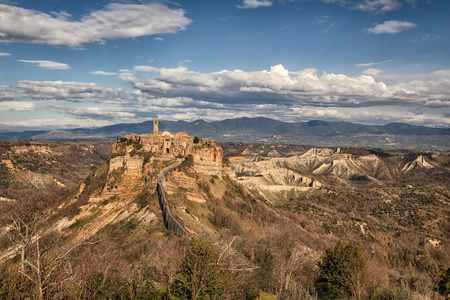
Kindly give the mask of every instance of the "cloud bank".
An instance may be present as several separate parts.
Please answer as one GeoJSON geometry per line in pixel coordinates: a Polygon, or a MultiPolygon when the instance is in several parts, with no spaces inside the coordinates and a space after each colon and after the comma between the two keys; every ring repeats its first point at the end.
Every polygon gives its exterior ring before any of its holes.
{"type": "Polygon", "coordinates": [[[130,73],[121,74],[120,78],[134,89],[155,97],[180,97],[184,96],[195,99],[223,103],[269,103],[276,102],[280,104],[298,104],[340,106],[346,106],[362,102],[366,98],[370,98],[366,102],[378,100],[383,100],[393,97],[393,93],[383,82],[377,82],[370,76],[362,75],[358,77],[351,77],[341,74],[325,73],[319,77],[316,69],[308,69],[294,72],[290,72],[281,65],[275,65],[269,71],[247,72],[239,70],[230,71],[226,70],[205,74],[190,71],[185,67],[181,67],[169,69],[165,68],[159,69],[159,74],[149,79],[139,79],[130,73]]]}
{"type": "MultiPolygon", "coordinates": [[[[425,75],[420,79],[388,86],[382,82],[377,82],[372,76],[364,75],[353,77],[342,74],[325,73],[318,75],[316,69],[308,69],[297,71],[289,71],[282,65],[275,65],[268,70],[245,72],[241,70],[225,70],[206,74],[190,71],[185,67],[156,69],[158,68],[149,67],[153,72],[157,72],[154,77],[141,79],[132,73],[123,73],[119,77],[135,90],[152,97],[165,97],[169,98],[184,97],[209,102],[229,104],[263,104],[274,103],[280,105],[303,105],[337,107],[361,107],[365,106],[423,103],[432,99],[444,101],[450,101],[450,71],[444,70],[425,75]]],[[[370,68],[364,71],[371,75],[378,75],[382,70],[370,68]]],[[[146,70],[145,66],[140,66],[135,70],[146,70]]]]}
{"type": "Polygon", "coordinates": [[[5,102],[0,102],[0,111],[31,111],[36,110],[36,106],[35,104],[31,102],[11,101],[3,101],[5,102]]]}
{"type": "Polygon", "coordinates": [[[183,9],[171,9],[159,3],[137,4],[126,4],[114,3],[106,6],[105,10],[94,11],[77,21],[71,21],[67,14],[60,13],[55,16],[36,11],[8,5],[0,4],[0,42],[17,42],[56,45],[65,45],[71,47],[81,47],[83,44],[110,40],[176,32],[185,29],[192,21],[185,17],[183,9]]]}
{"type": "Polygon", "coordinates": [[[204,119],[209,121],[240,117],[254,117],[263,116],[285,121],[301,121],[315,119],[334,121],[347,121],[371,124],[384,124],[388,122],[406,122],[411,124],[450,126],[450,121],[447,114],[450,104],[450,69],[408,78],[397,84],[388,85],[367,75],[353,77],[342,74],[323,73],[319,75],[316,69],[292,71],[281,65],[276,65],[267,70],[248,72],[240,70],[226,70],[204,74],[188,70],[186,67],[170,68],[157,68],[149,66],[137,66],[118,76],[133,90],[107,88],[94,83],[51,81],[21,81],[15,86],[0,86],[0,101],[4,102],[0,110],[32,110],[43,105],[57,113],[66,116],[70,124],[78,124],[74,120],[82,120],[93,126],[100,126],[122,122],[138,122],[156,117],[169,120],[189,120],[204,119]]]}
{"type": "Polygon", "coordinates": [[[57,100],[73,101],[90,100],[98,100],[121,99],[125,96],[124,91],[121,89],[106,88],[100,85],[93,83],[70,82],[56,81],[19,81],[15,88],[20,90],[20,95],[37,100],[50,100],[48,99],[57,100]]]}

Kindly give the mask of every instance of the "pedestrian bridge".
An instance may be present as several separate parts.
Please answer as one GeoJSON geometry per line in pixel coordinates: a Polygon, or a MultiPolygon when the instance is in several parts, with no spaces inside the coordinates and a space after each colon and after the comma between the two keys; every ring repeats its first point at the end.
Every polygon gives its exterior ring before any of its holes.
{"type": "Polygon", "coordinates": [[[160,173],[158,177],[157,186],[158,197],[163,217],[164,224],[166,228],[174,233],[180,237],[188,237],[189,233],[179,221],[175,218],[171,212],[167,198],[165,187],[165,176],[168,172],[173,170],[179,166],[183,162],[180,159],[179,161],[163,169],[160,173]]]}

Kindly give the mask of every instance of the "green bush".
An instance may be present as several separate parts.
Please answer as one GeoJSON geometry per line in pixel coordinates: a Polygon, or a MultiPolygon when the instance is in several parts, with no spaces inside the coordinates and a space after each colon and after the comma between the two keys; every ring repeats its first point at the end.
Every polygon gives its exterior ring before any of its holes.
{"type": "Polygon", "coordinates": [[[137,203],[140,209],[141,209],[145,207],[149,204],[151,196],[150,191],[149,193],[148,189],[144,189],[142,192],[137,195],[135,199],[135,203],[137,203]]]}
{"type": "Polygon", "coordinates": [[[218,263],[219,256],[210,242],[196,239],[192,239],[183,259],[180,267],[173,282],[170,287],[171,293],[174,299],[219,299],[223,293],[225,284],[225,277],[218,263]]]}
{"type": "Polygon", "coordinates": [[[441,279],[438,285],[439,293],[444,296],[449,298],[450,294],[450,268],[447,268],[449,269],[443,271],[441,277],[441,279]]]}
{"type": "Polygon", "coordinates": [[[255,272],[255,278],[261,290],[271,293],[275,291],[277,284],[277,279],[275,275],[274,271],[276,267],[276,259],[275,252],[270,239],[265,237],[265,238],[260,239],[256,247],[254,255],[255,257],[254,262],[259,268],[255,272]]]}
{"type": "Polygon", "coordinates": [[[366,279],[366,274],[367,260],[364,249],[360,243],[356,243],[352,241],[340,241],[335,245],[327,249],[326,250],[319,267],[321,272],[316,283],[316,287],[321,291],[325,293],[330,297],[348,296],[352,296],[359,299],[366,279]]]}
{"type": "Polygon", "coordinates": [[[114,271],[109,274],[101,272],[97,272],[89,276],[87,283],[85,295],[90,299],[131,299],[130,287],[128,285],[126,278],[122,277],[117,271],[114,271]]]}

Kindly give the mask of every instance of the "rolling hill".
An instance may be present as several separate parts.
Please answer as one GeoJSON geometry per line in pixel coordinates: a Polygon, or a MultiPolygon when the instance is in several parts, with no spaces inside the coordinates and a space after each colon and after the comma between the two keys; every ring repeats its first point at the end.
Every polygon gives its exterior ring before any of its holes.
{"type": "MultiPolygon", "coordinates": [[[[433,128],[422,126],[417,126],[400,123],[392,123],[384,125],[365,125],[346,122],[328,122],[316,120],[298,123],[289,123],[266,118],[259,117],[255,118],[241,118],[210,122],[198,120],[192,122],[180,121],[160,121],[160,130],[174,132],[182,131],[192,135],[212,137],[221,142],[238,141],[274,143],[304,144],[320,146],[340,146],[373,147],[437,149],[444,150],[450,149],[450,128],[433,128]]],[[[67,130],[41,131],[10,132],[0,133],[0,140],[80,140],[84,139],[103,140],[110,140],[131,133],[142,134],[152,132],[152,120],[140,123],[126,124],[119,124],[97,128],[82,128],[67,130]]]]}

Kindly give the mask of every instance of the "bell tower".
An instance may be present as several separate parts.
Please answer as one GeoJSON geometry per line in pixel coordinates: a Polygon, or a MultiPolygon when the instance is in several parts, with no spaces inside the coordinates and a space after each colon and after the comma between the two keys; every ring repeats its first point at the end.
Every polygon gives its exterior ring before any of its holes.
{"type": "Polygon", "coordinates": [[[157,135],[159,131],[159,123],[158,119],[153,119],[153,134],[156,134],[157,135]]]}
{"type": "Polygon", "coordinates": [[[157,135],[159,131],[159,123],[158,119],[155,118],[153,121],[153,134],[157,135]]]}

